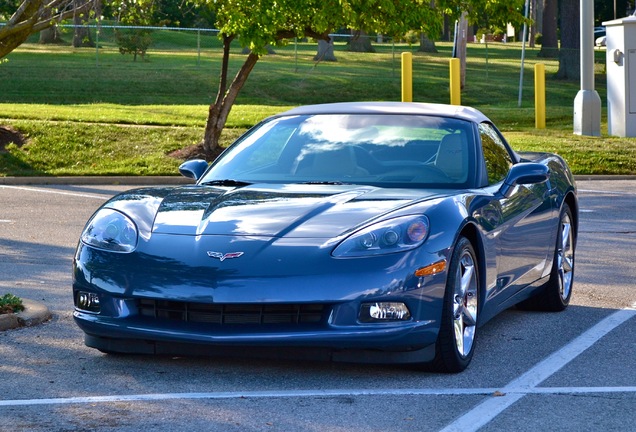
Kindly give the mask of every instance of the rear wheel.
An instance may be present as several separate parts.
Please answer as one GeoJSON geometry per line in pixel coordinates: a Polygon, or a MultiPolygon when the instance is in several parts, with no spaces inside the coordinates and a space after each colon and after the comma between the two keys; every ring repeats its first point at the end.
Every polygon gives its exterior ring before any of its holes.
{"type": "Polygon", "coordinates": [[[476,256],[473,246],[467,238],[460,237],[454,249],[450,262],[439,335],[436,344],[436,354],[431,366],[437,371],[454,373],[463,371],[471,361],[474,352],[477,328],[479,306],[478,302],[480,281],[476,256]]]}
{"type": "Polygon", "coordinates": [[[560,217],[553,262],[549,280],[536,295],[520,303],[519,308],[527,310],[560,311],[565,309],[569,304],[572,294],[574,270],[576,237],[574,231],[573,218],[571,210],[567,204],[564,204],[560,217]]]}

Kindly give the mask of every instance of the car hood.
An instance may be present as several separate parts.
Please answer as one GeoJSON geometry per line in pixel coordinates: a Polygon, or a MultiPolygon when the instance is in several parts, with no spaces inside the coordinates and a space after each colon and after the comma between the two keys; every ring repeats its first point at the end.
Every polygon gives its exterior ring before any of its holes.
{"type": "Polygon", "coordinates": [[[349,231],[366,222],[417,203],[440,196],[439,191],[430,191],[403,189],[385,189],[367,186],[345,185],[255,185],[237,188],[193,186],[154,190],[135,191],[118,196],[106,206],[121,210],[131,216],[142,230],[144,226],[153,233],[185,235],[217,235],[316,238],[332,238],[349,231]]]}

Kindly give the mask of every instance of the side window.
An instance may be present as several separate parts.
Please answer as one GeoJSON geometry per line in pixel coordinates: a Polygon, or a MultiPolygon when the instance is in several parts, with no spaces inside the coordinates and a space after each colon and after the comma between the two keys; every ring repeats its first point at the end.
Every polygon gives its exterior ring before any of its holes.
{"type": "Polygon", "coordinates": [[[503,180],[514,163],[505,145],[496,131],[489,123],[480,123],[479,130],[482,146],[487,172],[489,185],[495,184],[503,180]]]}

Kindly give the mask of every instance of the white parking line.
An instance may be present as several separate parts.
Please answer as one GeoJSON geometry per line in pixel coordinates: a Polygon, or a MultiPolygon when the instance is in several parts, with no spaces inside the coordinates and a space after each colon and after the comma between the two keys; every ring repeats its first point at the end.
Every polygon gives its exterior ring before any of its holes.
{"type": "Polygon", "coordinates": [[[44,189],[27,187],[4,185],[0,185],[0,189],[11,189],[28,191],[32,192],[36,192],[54,194],[74,196],[78,197],[91,198],[103,200],[108,199],[104,195],[90,194],[79,193],[73,192],[63,191],[48,189],[44,189]]]}
{"type": "Polygon", "coordinates": [[[617,311],[597,324],[565,346],[542,361],[525,373],[502,388],[473,388],[455,389],[451,388],[433,389],[348,389],[227,392],[193,393],[173,393],[126,395],[113,395],[86,397],[35,399],[0,400],[0,407],[15,406],[58,405],[143,401],[151,401],[197,399],[279,398],[355,396],[396,396],[475,395],[490,396],[490,398],[478,405],[446,427],[443,431],[476,431],[488,423],[507,408],[525,396],[531,394],[575,394],[598,393],[636,393],[636,387],[536,387],[542,382],[555,373],[611,331],[636,315],[636,302],[632,307],[617,311]]]}
{"type": "MultiPolygon", "coordinates": [[[[614,313],[591,328],[568,344],[539,363],[534,367],[498,391],[495,397],[489,398],[459,418],[442,430],[444,432],[459,431],[464,432],[477,431],[496,417],[503,411],[528,394],[537,392],[536,386],[555,373],[611,331],[636,315],[636,302],[631,307],[614,313]]],[[[548,392],[555,389],[543,388],[540,393],[548,392]]]]}
{"type": "Polygon", "coordinates": [[[594,190],[578,189],[578,192],[581,193],[601,194],[614,195],[636,195],[636,193],[634,192],[613,191],[598,190],[594,190]]]}
{"type": "MultiPolygon", "coordinates": [[[[10,400],[0,400],[0,407],[17,406],[58,405],[85,404],[123,402],[142,402],[172,400],[189,400],[204,399],[217,400],[221,399],[268,398],[328,397],[365,396],[429,396],[450,395],[454,396],[471,395],[496,396],[498,389],[494,388],[472,388],[462,389],[442,388],[440,389],[355,389],[264,391],[192,393],[172,393],[125,395],[115,395],[61,398],[10,400]]],[[[523,394],[574,394],[605,393],[636,393],[636,387],[557,387],[553,388],[534,388],[525,390],[523,394]]]]}

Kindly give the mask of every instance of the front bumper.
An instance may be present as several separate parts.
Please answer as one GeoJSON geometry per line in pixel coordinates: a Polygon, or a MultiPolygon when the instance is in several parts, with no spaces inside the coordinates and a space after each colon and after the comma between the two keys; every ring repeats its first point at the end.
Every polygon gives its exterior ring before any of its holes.
{"type": "MultiPolygon", "coordinates": [[[[85,333],[87,345],[108,352],[164,353],[169,354],[205,353],[213,354],[228,348],[246,352],[240,347],[286,348],[304,351],[314,349],[328,352],[328,358],[335,360],[406,362],[428,361],[437,339],[446,277],[445,272],[419,279],[413,275],[416,269],[444,258],[441,254],[425,254],[421,251],[360,259],[334,259],[314,245],[298,245],[289,251],[283,246],[266,256],[257,256],[251,261],[227,260],[223,262],[206,257],[200,252],[212,247],[199,244],[194,249],[186,237],[165,236],[169,244],[163,244],[155,237],[154,247],[125,255],[99,251],[81,244],[75,256],[73,289],[76,307],[79,292],[95,293],[99,297],[100,311],[93,313],[76,308],[73,318],[85,333]],[[263,321],[255,324],[189,318],[188,306],[183,305],[249,305],[284,306],[292,304],[300,307],[322,305],[319,319],[289,323],[263,321]],[[361,305],[370,302],[404,302],[412,315],[409,320],[365,323],[359,320],[361,305]],[[149,302],[170,304],[160,312],[149,315],[143,307],[149,302]]],[[[237,248],[249,252],[248,246],[237,248]]]]}

